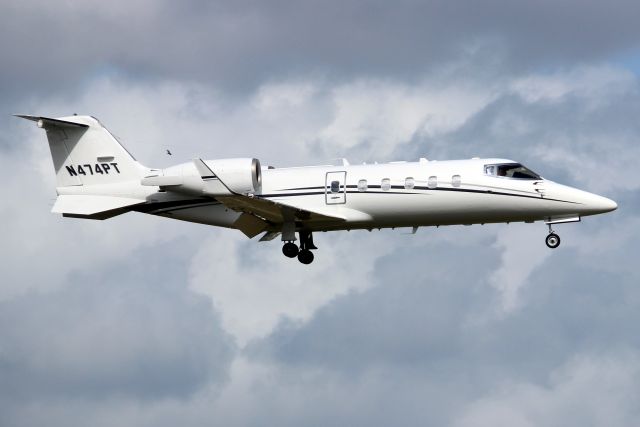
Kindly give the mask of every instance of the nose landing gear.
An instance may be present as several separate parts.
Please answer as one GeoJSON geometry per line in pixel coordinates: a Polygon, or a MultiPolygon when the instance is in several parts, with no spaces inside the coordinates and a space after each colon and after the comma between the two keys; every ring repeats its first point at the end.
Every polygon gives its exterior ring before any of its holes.
{"type": "Polygon", "coordinates": [[[302,264],[309,264],[313,262],[314,256],[311,250],[313,249],[317,249],[313,242],[312,233],[309,231],[299,231],[300,239],[300,247],[291,241],[289,241],[283,245],[282,251],[284,255],[290,258],[297,257],[302,264]]]}
{"type": "Polygon", "coordinates": [[[546,238],[546,244],[548,247],[553,249],[558,247],[559,246],[561,241],[560,237],[556,234],[552,232],[553,233],[548,234],[546,238]]]}
{"type": "Polygon", "coordinates": [[[560,245],[561,241],[559,235],[554,232],[551,227],[551,224],[548,224],[549,228],[549,233],[546,238],[545,240],[546,244],[549,248],[554,249],[558,247],[560,245]]]}

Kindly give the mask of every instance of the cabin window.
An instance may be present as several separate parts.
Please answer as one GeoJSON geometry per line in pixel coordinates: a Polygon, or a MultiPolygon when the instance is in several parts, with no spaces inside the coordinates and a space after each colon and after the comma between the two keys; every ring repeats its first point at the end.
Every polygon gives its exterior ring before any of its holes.
{"type": "Polygon", "coordinates": [[[368,188],[367,180],[363,179],[362,179],[358,181],[358,191],[363,192],[367,190],[368,188]]]}
{"type": "Polygon", "coordinates": [[[332,181],[331,184],[330,189],[332,193],[338,193],[340,190],[340,182],[338,181],[332,181]]]}
{"type": "Polygon", "coordinates": [[[428,188],[433,189],[437,188],[437,176],[430,176],[428,179],[428,184],[427,182],[428,188]]]}
{"type": "Polygon", "coordinates": [[[484,170],[486,175],[517,179],[521,179],[538,180],[543,179],[538,174],[518,163],[508,163],[506,164],[502,164],[486,165],[484,170]]]}
{"type": "Polygon", "coordinates": [[[390,179],[388,178],[383,178],[381,184],[381,188],[383,191],[387,191],[390,190],[391,186],[390,179]]]}
{"type": "Polygon", "coordinates": [[[412,189],[415,187],[415,181],[413,177],[407,177],[405,180],[405,186],[404,184],[405,189],[411,190],[412,189]]]}
{"type": "Polygon", "coordinates": [[[461,183],[461,176],[459,175],[454,175],[452,176],[452,180],[451,182],[453,187],[460,187],[461,183]]]}

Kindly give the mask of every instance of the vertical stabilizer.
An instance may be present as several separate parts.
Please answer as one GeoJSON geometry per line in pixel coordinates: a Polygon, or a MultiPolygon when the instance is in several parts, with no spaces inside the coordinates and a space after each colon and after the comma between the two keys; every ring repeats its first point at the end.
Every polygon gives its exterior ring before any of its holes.
{"type": "Polygon", "coordinates": [[[53,119],[44,117],[19,115],[17,116],[36,122],[38,126],[46,131],[56,176],[56,187],[85,186],[120,183],[130,181],[139,182],[145,170],[102,124],[92,116],[72,116],[53,119]]]}

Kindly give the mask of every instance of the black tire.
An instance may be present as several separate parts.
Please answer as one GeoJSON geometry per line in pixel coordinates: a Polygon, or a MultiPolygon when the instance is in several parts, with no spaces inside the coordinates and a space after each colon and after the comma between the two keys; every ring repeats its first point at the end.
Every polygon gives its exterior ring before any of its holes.
{"type": "Polygon", "coordinates": [[[298,260],[303,264],[309,264],[313,262],[314,258],[314,257],[313,253],[309,250],[301,250],[298,255],[298,260]]]}
{"type": "Polygon", "coordinates": [[[557,248],[560,244],[561,240],[559,236],[558,235],[554,233],[550,233],[546,238],[546,244],[549,248],[553,249],[557,248]]]}
{"type": "Polygon", "coordinates": [[[283,245],[282,251],[284,255],[290,258],[294,258],[295,257],[299,254],[299,250],[298,246],[294,243],[292,242],[288,242],[283,245]]]}

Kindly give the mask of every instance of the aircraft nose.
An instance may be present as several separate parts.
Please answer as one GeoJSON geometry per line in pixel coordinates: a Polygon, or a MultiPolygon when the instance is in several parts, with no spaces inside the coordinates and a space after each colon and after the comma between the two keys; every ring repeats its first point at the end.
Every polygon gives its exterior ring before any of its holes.
{"type": "Polygon", "coordinates": [[[604,213],[616,210],[618,206],[616,202],[608,198],[593,194],[591,194],[586,204],[590,212],[597,213],[604,213]]]}

